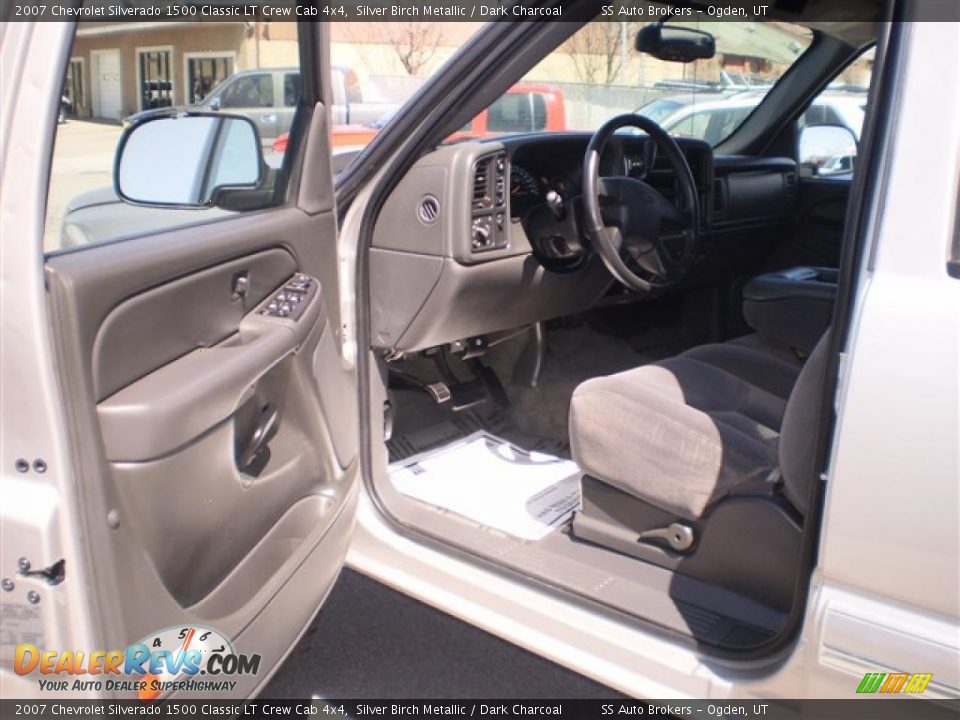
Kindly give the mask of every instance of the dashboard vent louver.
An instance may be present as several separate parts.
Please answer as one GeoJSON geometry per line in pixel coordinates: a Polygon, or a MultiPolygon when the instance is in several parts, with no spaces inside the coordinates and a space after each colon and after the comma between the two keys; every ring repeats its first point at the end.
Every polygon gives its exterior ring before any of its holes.
{"type": "Polygon", "coordinates": [[[784,193],[787,199],[792,201],[797,195],[797,174],[794,172],[786,172],[783,177],[784,187],[784,193]]]}
{"type": "Polygon", "coordinates": [[[474,209],[482,209],[490,205],[489,179],[489,169],[490,163],[488,159],[484,159],[477,162],[475,169],[472,201],[474,209]]]}
{"type": "Polygon", "coordinates": [[[716,179],[713,186],[713,196],[712,201],[713,203],[712,214],[714,218],[719,218],[723,216],[725,212],[725,204],[724,185],[722,180],[716,179]]]}
{"type": "Polygon", "coordinates": [[[435,222],[440,213],[440,204],[436,197],[429,195],[421,199],[418,208],[418,217],[421,222],[428,225],[435,222]]]}

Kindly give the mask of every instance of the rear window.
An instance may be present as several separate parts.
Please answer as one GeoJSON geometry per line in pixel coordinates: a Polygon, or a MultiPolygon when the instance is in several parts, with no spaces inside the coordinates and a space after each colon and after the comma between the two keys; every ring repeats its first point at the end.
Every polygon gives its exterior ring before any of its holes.
{"type": "Polygon", "coordinates": [[[225,88],[221,100],[221,107],[230,108],[255,108],[260,107],[265,108],[274,106],[273,87],[273,77],[268,74],[256,74],[236,78],[229,86],[225,88]]]}
{"type": "Polygon", "coordinates": [[[538,93],[518,93],[506,95],[497,100],[488,110],[487,126],[491,132],[517,133],[545,130],[547,122],[547,114],[546,103],[542,94],[538,93]]]}
{"type": "Polygon", "coordinates": [[[284,77],[284,105],[288,107],[296,106],[299,100],[301,93],[301,81],[299,73],[287,73],[284,77]]]}

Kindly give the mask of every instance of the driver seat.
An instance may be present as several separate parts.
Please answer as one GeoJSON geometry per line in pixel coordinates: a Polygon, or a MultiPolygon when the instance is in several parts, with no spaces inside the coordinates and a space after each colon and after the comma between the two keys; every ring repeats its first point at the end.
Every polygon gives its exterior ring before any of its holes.
{"type": "Polygon", "coordinates": [[[800,556],[802,523],[812,478],[815,435],[825,365],[828,329],[804,364],[790,349],[757,335],[726,343],[701,346],[659,362],[580,384],[573,394],[570,415],[571,453],[582,471],[582,502],[572,524],[572,535],[741,593],[783,610],[789,609],[800,556]]]}

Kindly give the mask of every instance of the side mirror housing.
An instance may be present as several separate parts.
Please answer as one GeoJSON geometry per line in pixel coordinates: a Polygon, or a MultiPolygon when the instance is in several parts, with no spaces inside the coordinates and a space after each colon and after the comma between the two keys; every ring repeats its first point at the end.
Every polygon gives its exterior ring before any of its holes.
{"type": "Polygon", "coordinates": [[[806,176],[825,176],[847,174],[853,171],[857,150],[857,138],[851,129],[843,125],[822,124],[807,126],[801,130],[799,141],[798,158],[801,169],[806,176]]]}
{"type": "Polygon", "coordinates": [[[641,28],[636,37],[635,48],[658,59],[671,62],[689,63],[701,59],[709,59],[715,55],[715,39],[710,33],[690,28],[653,23],[641,28]]]}
{"type": "Polygon", "coordinates": [[[151,116],[129,126],[121,136],[114,164],[114,186],[117,196],[127,203],[155,207],[203,208],[215,205],[222,196],[229,195],[228,190],[260,190],[266,174],[259,135],[255,125],[246,117],[221,114],[188,113],[173,111],[168,114],[151,116]]]}

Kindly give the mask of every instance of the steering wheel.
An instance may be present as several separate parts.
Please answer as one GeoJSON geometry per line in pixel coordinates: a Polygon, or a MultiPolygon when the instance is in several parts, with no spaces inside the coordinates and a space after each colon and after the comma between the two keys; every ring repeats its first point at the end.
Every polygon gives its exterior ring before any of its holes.
{"type": "Polygon", "coordinates": [[[647,293],[672,286],[682,278],[696,254],[700,232],[700,202],[691,168],[675,140],[655,122],[641,115],[627,114],[612,118],[596,131],[586,150],[583,169],[584,231],[592,246],[618,281],[632,290],[647,293]],[[622,127],[635,127],[645,132],[665,153],[677,176],[683,205],[676,204],[642,180],[627,176],[599,177],[599,167],[602,150],[613,133],[622,127]]]}

